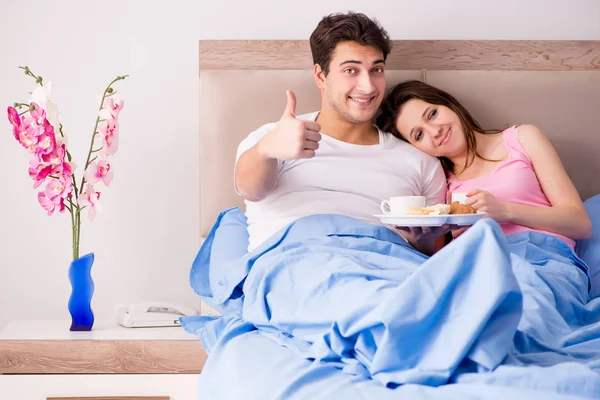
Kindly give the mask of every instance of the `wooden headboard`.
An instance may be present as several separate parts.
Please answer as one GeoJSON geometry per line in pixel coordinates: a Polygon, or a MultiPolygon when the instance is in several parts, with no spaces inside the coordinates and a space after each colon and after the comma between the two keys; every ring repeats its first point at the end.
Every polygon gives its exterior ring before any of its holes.
{"type": "MultiPolygon", "coordinates": [[[[600,41],[412,41],[395,41],[386,64],[388,87],[409,79],[419,79],[449,92],[468,108],[484,128],[500,128],[510,124],[536,124],[543,130],[557,150],[570,176],[583,199],[600,192],[600,135],[597,116],[600,112],[600,41]]],[[[249,133],[264,123],[278,121],[285,105],[285,89],[293,89],[298,100],[297,110],[298,114],[319,110],[320,96],[312,77],[312,60],[308,41],[199,41],[200,90],[200,183],[201,235],[206,236],[220,211],[231,206],[243,206],[243,200],[233,191],[233,170],[237,145],[249,133]]]]}

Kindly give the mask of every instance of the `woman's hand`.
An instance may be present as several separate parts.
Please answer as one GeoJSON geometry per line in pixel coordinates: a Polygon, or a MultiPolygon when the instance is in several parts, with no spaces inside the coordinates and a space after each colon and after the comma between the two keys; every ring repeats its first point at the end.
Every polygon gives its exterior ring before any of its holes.
{"type": "Polygon", "coordinates": [[[489,192],[478,189],[475,189],[467,194],[468,200],[464,203],[473,207],[479,212],[483,212],[487,213],[486,217],[492,218],[498,222],[510,222],[511,218],[510,216],[509,203],[500,201],[493,195],[489,192]]]}

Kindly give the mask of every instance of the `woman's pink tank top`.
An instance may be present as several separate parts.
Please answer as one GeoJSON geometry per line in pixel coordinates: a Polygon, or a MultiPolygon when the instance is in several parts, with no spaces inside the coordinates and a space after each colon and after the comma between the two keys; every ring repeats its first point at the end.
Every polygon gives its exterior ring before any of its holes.
{"type": "MultiPolygon", "coordinates": [[[[535,173],[529,156],[520,143],[517,136],[517,127],[513,126],[502,132],[504,144],[508,152],[507,160],[500,162],[493,172],[488,175],[478,177],[464,181],[459,180],[450,172],[448,179],[448,190],[452,193],[456,192],[467,193],[476,188],[482,190],[488,191],[501,201],[539,207],[551,207],[551,204],[542,189],[535,173]]],[[[535,229],[512,223],[500,223],[506,236],[520,232],[535,229]]],[[[567,243],[571,248],[575,248],[575,242],[570,238],[554,233],[537,230],[537,231],[555,236],[567,243]]]]}

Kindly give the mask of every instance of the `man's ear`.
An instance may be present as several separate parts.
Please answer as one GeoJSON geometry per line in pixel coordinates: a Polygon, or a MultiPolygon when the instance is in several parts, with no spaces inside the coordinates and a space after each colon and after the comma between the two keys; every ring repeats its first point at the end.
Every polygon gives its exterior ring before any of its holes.
{"type": "Polygon", "coordinates": [[[319,64],[314,64],[313,71],[315,82],[319,89],[323,90],[325,87],[325,80],[326,78],[325,73],[319,64]]]}

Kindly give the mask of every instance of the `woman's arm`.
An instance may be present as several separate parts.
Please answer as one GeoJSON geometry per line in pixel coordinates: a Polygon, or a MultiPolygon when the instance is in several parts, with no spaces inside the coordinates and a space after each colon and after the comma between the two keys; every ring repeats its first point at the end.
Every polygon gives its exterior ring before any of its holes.
{"type": "Polygon", "coordinates": [[[512,222],[560,234],[573,239],[585,239],[591,235],[591,222],[586,212],[579,195],[553,146],[540,129],[533,125],[523,125],[518,128],[517,135],[520,142],[530,157],[535,172],[542,188],[552,206],[551,208],[529,207],[511,203],[509,212],[512,222]]]}
{"type": "Polygon", "coordinates": [[[529,206],[512,203],[500,203],[487,192],[479,191],[474,191],[471,195],[474,204],[478,203],[480,211],[491,211],[490,216],[494,217],[498,222],[510,222],[562,235],[575,240],[588,238],[591,234],[591,222],[586,212],[579,195],[568,175],[558,155],[552,145],[542,132],[534,125],[523,125],[518,128],[517,135],[520,142],[530,158],[538,180],[552,207],[541,207],[529,206]]]}

